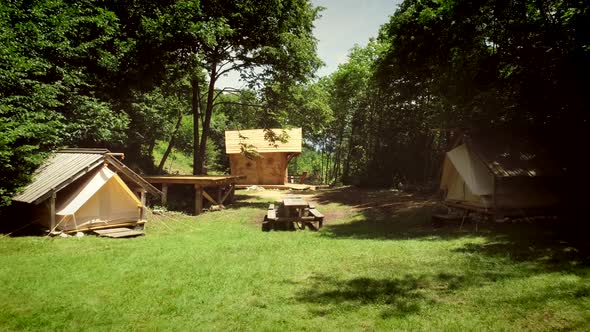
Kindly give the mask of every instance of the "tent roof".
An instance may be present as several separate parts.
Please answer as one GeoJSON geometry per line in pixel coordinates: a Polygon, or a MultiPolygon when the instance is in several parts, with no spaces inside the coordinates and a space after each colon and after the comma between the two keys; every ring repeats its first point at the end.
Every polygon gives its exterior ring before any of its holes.
{"type": "Polygon", "coordinates": [[[563,175],[566,169],[561,163],[560,158],[552,144],[537,136],[530,133],[519,133],[504,131],[478,130],[480,131],[469,131],[463,137],[462,141],[468,145],[471,151],[475,153],[495,176],[500,177],[529,176],[529,177],[540,176],[556,176],[563,175]]]}
{"type": "Polygon", "coordinates": [[[105,149],[67,149],[59,151],[47,159],[35,172],[33,176],[33,181],[28,185],[24,189],[21,193],[13,197],[13,200],[21,202],[39,204],[50,196],[52,191],[59,191],[85,174],[106,163],[115,170],[120,172],[136,184],[152,194],[161,195],[161,192],[146,181],[140,176],[128,168],[121,162],[112,156],[109,150],[105,149]]]}
{"type": "Polygon", "coordinates": [[[109,181],[112,179],[116,181],[133,200],[139,206],[141,206],[141,202],[129,190],[122,180],[118,176],[117,174],[112,171],[107,167],[103,167],[95,173],[93,177],[88,180],[84,185],[79,187],[70,197],[69,199],[60,206],[56,214],[64,216],[69,215],[73,215],[109,181]]]}
{"type": "Polygon", "coordinates": [[[294,128],[292,129],[261,129],[225,131],[225,136],[226,154],[241,153],[241,147],[245,144],[254,149],[259,153],[278,152],[302,152],[302,128],[294,128]],[[266,139],[265,136],[269,130],[273,131],[276,135],[280,135],[284,132],[288,135],[288,139],[284,143],[280,141],[272,142],[266,139]]]}

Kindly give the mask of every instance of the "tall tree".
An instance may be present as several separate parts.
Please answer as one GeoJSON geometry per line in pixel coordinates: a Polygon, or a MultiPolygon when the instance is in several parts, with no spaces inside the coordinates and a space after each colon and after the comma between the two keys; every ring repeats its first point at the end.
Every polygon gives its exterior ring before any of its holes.
{"type": "Polygon", "coordinates": [[[33,169],[43,160],[44,153],[62,144],[72,144],[76,142],[95,144],[120,141],[124,137],[120,134],[128,122],[126,115],[113,112],[107,103],[96,95],[97,75],[109,72],[115,68],[121,51],[115,40],[119,32],[119,25],[116,17],[113,13],[86,2],[74,3],[58,0],[49,2],[12,1],[0,3],[0,117],[0,184],[0,206],[8,203],[18,187],[26,184],[33,169]]]}
{"type": "Polygon", "coordinates": [[[164,20],[151,20],[156,31],[170,31],[168,41],[177,45],[176,53],[183,58],[188,69],[201,68],[207,73],[208,85],[203,93],[204,107],[201,111],[199,100],[201,96],[198,79],[193,79],[193,112],[195,120],[194,164],[193,173],[200,174],[204,171],[203,164],[215,101],[224,92],[216,90],[217,79],[232,71],[238,71],[251,87],[262,87],[266,82],[277,81],[284,85],[307,80],[320,64],[315,52],[316,41],[312,34],[313,22],[318,14],[318,8],[314,8],[308,0],[268,1],[251,0],[239,1],[206,0],[202,1],[186,0],[177,2],[164,20]],[[200,138],[198,132],[199,119],[202,123],[200,138]]]}

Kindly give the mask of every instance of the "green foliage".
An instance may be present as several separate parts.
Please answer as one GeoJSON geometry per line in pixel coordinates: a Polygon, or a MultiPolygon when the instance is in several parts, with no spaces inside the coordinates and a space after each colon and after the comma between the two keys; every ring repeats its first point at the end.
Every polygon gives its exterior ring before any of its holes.
{"type": "Polygon", "coordinates": [[[101,81],[98,75],[105,75],[118,66],[119,46],[115,41],[120,27],[114,14],[89,2],[71,3],[64,1],[40,2],[15,1],[0,3],[0,115],[2,119],[0,126],[1,135],[0,142],[1,206],[9,203],[12,195],[29,180],[30,175],[43,159],[44,153],[63,144],[99,145],[109,142],[121,142],[124,138],[120,131],[127,126],[127,115],[114,113],[109,104],[97,97],[96,91],[101,81]]]}
{"type": "Polygon", "coordinates": [[[328,88],[335,121],[325,137],[322,149],[332,158],[331,174],[347,183],[381,186],[391,186],[401,182],[428,182],[436,179],[442,155],[451,145],[451,130],[462,128],[515,128],[543,130],[562,136],[575,132],[587,132],[590,97],[582,88],[590,74],[589,31],[582,23],[590,18],[590,8],[587,3],[558,1],[525,1],[515,2],[446,0],[442,1],[407,0],[403,2],[387,24],[382,27],[377,41],[371,41],[367,46],[353,48],[346,63],[341,65],[331,76],[328,88]]]}
{"type": "Polygon", "coordinates": [[[304,146],[302,154],[291,160],[288,166],[288,172],[290,175],[297,174],[301,174],[307,172],[306,182],[310,182],[317,183],[321,182],[322,176],[322,154],[319,152],[314,150],[308,146],[304,146]]]}

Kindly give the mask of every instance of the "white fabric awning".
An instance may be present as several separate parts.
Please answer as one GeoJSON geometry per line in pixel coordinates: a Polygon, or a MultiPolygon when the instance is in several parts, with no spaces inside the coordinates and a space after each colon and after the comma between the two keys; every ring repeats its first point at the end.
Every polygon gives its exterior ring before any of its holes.
{"type": "Polygon", "coordinates": [[[447,151],[447,156],[457,171],[461,176],[471,192],[476,195],[489,195],[493,194],[493,177],[491,173],[481,161],[471,152],[464,143],[456,148],[448,152],[447,151]]]}
{"type": "Polygon", "coordinates": [[[73,215],[77,211],[102,187],[106,184],[109,179],[113,177],[115,173],[106,167],[104,167],[99,171],[88,181],[74,192],[69,199],[59,209],[55,214],[60,216],[73,215]]]}

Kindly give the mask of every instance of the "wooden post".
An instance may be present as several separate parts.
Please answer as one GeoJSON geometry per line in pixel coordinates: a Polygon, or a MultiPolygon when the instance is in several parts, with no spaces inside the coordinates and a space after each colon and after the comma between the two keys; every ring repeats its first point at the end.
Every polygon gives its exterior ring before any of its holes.
{"type": "Polygon", "coordinates": [[[56,225],[56,213],[55,209],[56,203],[56,195],[55,191],[52,191],[50,199],[50,232],[53,231],[56,225]]]}
{"type": "Polygon", "coordinates": [[[223,201],[222,200],[223,196],[223,192],[224,186],[221,186],[217,187],[217,194],[216,201],[217,201],[219,205],[223,205],[223,201]]]}
{"type": "Polygon", "coordinates": [[[230,184],[230,191],[229,198],[228,198],[230,203],[233,203],[235,199],[235,184],[231,183],[233,184],[230,184]]]}
{"type": "Polygon", "coordinates": [[[201,213],[202,209],[203,191],[203,187],[199,186],[200,185],[196,185],[194,186],[195,190],[195,215],[199,215],[201,213]]]}
{"type": "Polygon", "coordinates": [[[162,204],[164,207],[167,206],[167,199],[168,185],[167,183],[163,183],[162,186],[162,204]]]}
{"type": "Polygon", "coordinates": [[[140,209],[140,220],[144,220],[145,218],[145,212],[146,196],[146,192],[145,190],[141,190],[140,193],[141,208],[140,209]]]}

